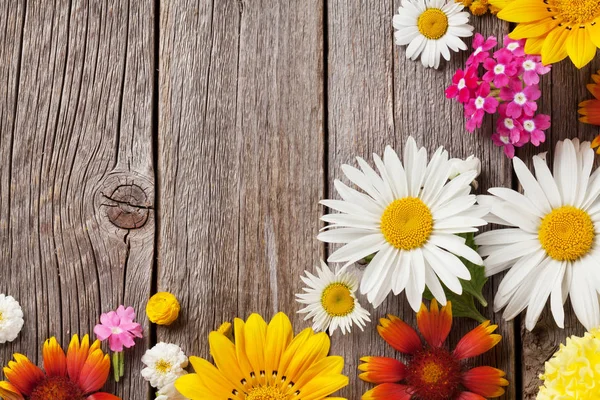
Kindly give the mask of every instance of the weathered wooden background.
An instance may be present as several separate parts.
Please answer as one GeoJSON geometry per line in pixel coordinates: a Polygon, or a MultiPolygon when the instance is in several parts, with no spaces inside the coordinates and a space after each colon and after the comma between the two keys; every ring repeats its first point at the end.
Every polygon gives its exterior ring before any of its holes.
{"type": "MultiPolygon", "coordinates": [[[[299,308],[293,296],[302,287],[298,276],[328,254],[328,248],[315,239],[323,212],[317,201],[334,195],[333,178],[341,178],[340,164],[351,163],[356,155],[372,160],[371,152],[381,153],[388,143],[400,150],[409,134],[430,149],[444,144],[456,158],[475,154],[483,160],[482,188],[516,185],[509,163],[489,139],[494,124],[486,123],[482,133],[468,134],[465,130],[460,106],[445,99],[443,93],[454,71],[467,57],[459,54],[439,71],[425,70],[420,64],[405,60],[404,50],[394,45],[391,19],[401,0],[47,0],[1,0],[0,4],[0,291],[17,297],[24,309],[27,323],[18,341],[0,347],[0,364],[5,365],[16,350],[39,362],[43,340],[55,334],[65,344],[73,333],[90,333],[100,314],[122,303],[134,305],[143,321],[146,299],[157,290],[170,290],[181,299],[183,314],[173,327],[156,329],[144,322],[146,335],[128,355],[126,377],[119,385],[109,384],[108,390],[132,400],[153,398],[153,393],[140,376],[140,358],[147,347],[160,340],[181,344],[187,354],[208,357],[207,334],[225,320],[259,311],[268,318],[279,309],[291,315],[298,330],[308,325],[295,313],[299,308]]],[[[489,309],[483,313],[499,325],[504,341],[481,360],[506,370],[511,383],[505,399],[534,398],[539,370],[566,335],[583,332],[571,311],[564,331],[558,330],[547,312],[535,332],[526,333],[518,320],[507,323],[489,309]]],[[[590,141],[599,131],[576,122],[577,103],[587,97],[585,85],[600,64],[599,59],[579,73],[568,61],[558,65],[543,81],[542,111],[552,114],[553,126],[543,152],[560,138],[577,136],[590,141]]],[[[352,384],[340,394],[354,400],[370,387],[355,378],[360,355],[394,354],[377,335],[374,323],[364,333],[334,334],[332,353],[344,355],[352,384]]],[[[374,320],[390,312],[413,321],[413,314],[403,297],[391,297],[372,314],[374,320]]],[[[474,18],[474,26],[485,35],[504,35],[510,27],[493,18],[474,18]]],[[[452,342],[477,324],[468,320],[456,320],[452,342]]],[[[500,277],[491,279],[486,291],[490,303],[500,277]]],[[[538,151],[529,148],[520,154],[526,157],[538,151]]]]}

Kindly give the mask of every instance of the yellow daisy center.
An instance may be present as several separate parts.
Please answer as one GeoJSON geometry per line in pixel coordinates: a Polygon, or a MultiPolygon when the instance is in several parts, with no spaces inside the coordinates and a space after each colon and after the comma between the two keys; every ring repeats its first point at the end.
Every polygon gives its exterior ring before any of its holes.
{"type": "Polygon", "coordinates": [[[322,294],[321,301],[323,308],[328,315],[334,317],[343,317],[353,312],[355,307],[355,300],[349,287],[342,283],[333,283],[326,287],[322,294]]]}
{"type": "Polygon", "coordinates": [[[0,313],[0,321],[1,323],[3,319],[3,315],[1,311],[0,313]]]}
{"type": "Polygon", "coordinates": [[[172,367],[171,363],[162,359],[155,363],[155,370],[163,374],[166,374],[172,367]]]}
{"type": "Polygon", "coordinates": [[[275,387],[258,387],[251,390],[246,396],[246,400],[285,400],[288,396],[281,392],[279,388],[275,387]]]}
{"type": "Polygon", "coordinates": [[[433,40],[439,39],[445,35],[449,26],[448,16],[441,10],[436,8],[429,8],[419,16],[417,23],[420,33],[428,39],[433,40]]]}
{"type": "Polygon", "coordinates": [[[600,15],[600,2],[597,0],[554,0],[553,4],[557,11],[562,17],[565,20],[571,23],[585,23],[591,21],[600,15]]]}
{"type": "Polygon", "coordinates": [[[595,231],[593,223],[589,215],[583,210],[570,206],[565,206],[555,209],[544,217],[538,232],[538,238],[543,248],[549,256],[558,261],[574,261],[588,253],[592,246],[595,238],[595,231]]]}
{"type": "Polygon", "coordinates": [[[381,218],[381,230],[386,240],[392,245],[398,249],[405,250],[411,250],[420,247],[427,242],[433,230],[433,218],[430,210],[419,198],[411,197],[408,197],[396,200],[388,205],[381,218]]]}

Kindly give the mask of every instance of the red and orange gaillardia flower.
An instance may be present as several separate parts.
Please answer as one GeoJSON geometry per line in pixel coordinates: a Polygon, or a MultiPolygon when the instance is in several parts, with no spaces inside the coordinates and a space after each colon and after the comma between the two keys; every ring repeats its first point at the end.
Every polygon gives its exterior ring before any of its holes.
{"type": "MultiPolygon", "coordinates": [[[[581,114],[580,121],[586,123],[596,125],[600,125],[600,71],[598,71],[597,74],[592,75],[593,83],[587,85],[587,87],[590,92],[594,97],[594,99],[584,101],[579,104],[579,113],[581,114]]],[[[595,147],[599,147],[597,143],[595,147]]]]}
{"type": "Polygon", "coordinates": [[[25,356],[21,354],[14,354],[14,361],[10,361],[8,366],[4,368],[4,374],[7,380],[0,382],[0,397],[6,400],[120,400],[120,398],[111,394],[98,392],[106,382],[110,369],[110,360],[108,355],[104,354],[100,347],[100,341],[96,341],[90,345],[89,336],[85,335],[80,343],[78,336],[74,334],[66,354],[53,336],[45,341],[43,349],[43,360],[45,372],[35,365],[25,356]]]}
{"type": "Polygon", "coordinates": [[[463,360],[481,355],[495,346],[501,339],[500,335],[492,334],[498,326],[486,321],[465,335],[459,342],[453,352],[443,347],[452,325],[451,301],[440,310],[434,298],[429,311],[424,304],[417,314],[417,323],[421,334],[425,340],[425,345],[415,330],[397,317],[391,315],[380,320],[379,333],[393,348],[406,356],[409,362],[404,363],[393,358],[381,357],[362,357],[363,364],[359,365],[361,379],[378,385],[361,396],[363,400],[417,400],[483,400],[504,395],[504,386],[508,385],[504,371],[487,366],[477,367],[470,369],[464,367],[463,360]]]}

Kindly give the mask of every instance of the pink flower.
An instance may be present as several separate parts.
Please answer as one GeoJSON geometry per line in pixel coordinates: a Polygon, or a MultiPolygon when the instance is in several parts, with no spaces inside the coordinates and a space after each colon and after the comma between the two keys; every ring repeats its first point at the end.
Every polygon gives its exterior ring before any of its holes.
{"type": "Polygon", "coordinates": [[[521,121],[523,128],[530,136],[530,140],[533,145],[538,146],[545,141],[545,135],[543,131],[549,128],[551,124],[550,121],[550,116],[542,114],[540,114],[532,118],[525,118],[521,121]]]}
{"type": "Polygon", "coordinates": [[[489,51],[497,45],[497,39],[493,36],[488,37],[490,38],[485,39],[481,34],[477,33],[474,38],[473,43],[473,47],[475,50],[467,60],[466,65],[469,66],[473,65],[477,66],[485,61],[489,56],[489,51]]]}
{"type": "Polygon", "coordinates": [[[476,96],[465,105],[465,116],[467,116],[467,120],[466,129],[472,133],[477,128],[481,127],[485,113],[492,114],[496,112],[498,105],[498,100],[492,96],[489,96],[491,91],[490,85],[486,82],[482,82],[480,86],[476,92],[476,96]]]}
{"type": "Polygon", "coordinates": [[[459,68],[452,79],[453,84],[445,90],[446,97],[450,99],[458,97],[458,101],[463,104],[468,102],[471,98],[472,94],[478,86],[478,79],[475,68],[467,68],[465,72],[459,68]]]}
{"type": "Polygon", "coordinates": [[[503,47],[494,53],[496,57],[502,54],[509,54],[515,57],[521,57],[525,56],[524,46],[526,41],[524,40],[515,40],[511,39],[508,35],[505,35],[503,43],[503,47]]]}
{"type": "Polygon", "coordinates": [[[507,87],[502,88],[500,92],[500,98],[505,101],[509,102],[506,111],[506,115],[513,118],[519,118],[523,113],[527,116],[533,116],[537,108],[536,100],[540,99],[541,93],[537,85],[529,86],[523,88],[521,82],[517,80],[512,80],[507,87]]]}
{"type": "Polygon", "coordinates": [[[540,80],[539,76],[547,74],[551,70],[551,66],[544,66],[541,61],[541,57],[537,56],[530,56],[528,55],[522,60],[521,67],[523,71],[523,80],[525,84],[529,86],[538,84],[540,80]]]}
{"type": "Polygon", "coordinates": [[[505,134],[495,133],[491,136],[492,140],[497,146],[502,147],[506,156],[512,159],[515,154],[515,149],[514,145],[510,142],[510,138],[505,134]]]}
{"type": "Polygon", "coordinates": [[[497,89],[508,86],[511,77],[514,77],[517,73],[518,69],[513,56],[509,53],[498,54],[497,61],[492,58],[489,58],[484,61],[484,68],[488,71],[483,75],[483,80],[487,82],[493,82],[497,89]]]}
{"type": "Polygon", "coordinates": [[[126,308],[121,304],[117,310],[102,314],[100,319],[101,323],[95,326],[94,331],[99,340],[104,341],[108,338],[110,349],[114,352],[123,352],[123,347],[128,348],[134,347],[134,337],[143,338],[141,324],[134,322],[136,315],[134,309],[131,307],[126,308]]]}
{"type": "Polygon", "coordinates": [[[497,121],[497,129],[498,133],[506,135],[511,139],[511,143],[518,142],[520,139],[521,134],[523,130],[523,126],[519,120],[511,118],[506,115],[507,103],[502,103],[498,108],[499,117],[497,121]]]}

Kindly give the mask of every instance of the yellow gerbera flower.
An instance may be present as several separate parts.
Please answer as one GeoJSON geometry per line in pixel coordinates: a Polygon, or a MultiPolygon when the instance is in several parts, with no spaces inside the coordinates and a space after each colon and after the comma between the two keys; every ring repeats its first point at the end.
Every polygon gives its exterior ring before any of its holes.
{"type": "Polygon", "coordinates": [[[537,396],[537,400],[565,399],[594,400],[600,398],[600,386],[598,382],[600,378],[600,339],[598,330],[594,330],[590,333],[586,333],[583,337],[572,336],[566,340],[566,345],[561,344],[559,349],[549,361],[545,363],[545,373],[539,377],[544,383],[537,396]]]}
{"type": "Polygon", "coordinates": [[[596,0],[516,0],[511,2],[498,13],[498,18],[511,22],[518,23],[518,25],[509,36],[513,39],[527,39],[525,51],[530,54],[541,54],[543,63],[547,65],[558,62],[569,56],[578,69],[586,65],[593,59],[600,44],[600,1],[596,0]]]}
{"type": "Polygon", "coordinates": [[[215,365],[204,359],[196,357],[189,357],[195,372],[179,378],[175,384],[176,389],[184,396],[192,400],[201,399],[206,400],[233,399],[259,400],[263,399],[280,400],[321,400],[348,384],[348,378],[341,374],[344,364],[343,358],[338,356],[327,356],[330,346],[329,337],[324,333],[315,334],[311,328],[307,328],[295,337],[290,320],[284,313],[278,313],[268,325],[259,314],[252,314],[245,323],[242,319],[234,319],[234,342],[218,331],[211,332],[209,336],[210,352],[214,359],[215,365]]]}

